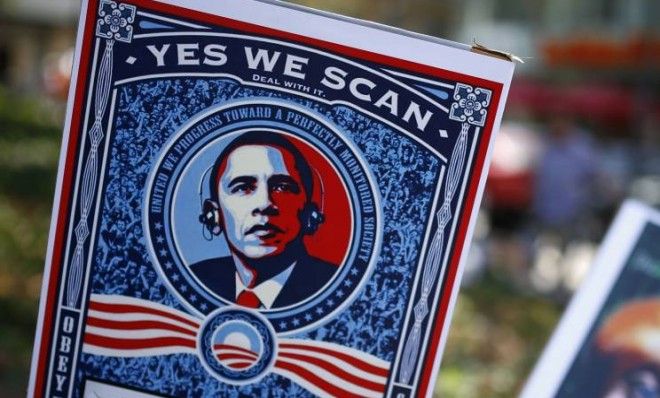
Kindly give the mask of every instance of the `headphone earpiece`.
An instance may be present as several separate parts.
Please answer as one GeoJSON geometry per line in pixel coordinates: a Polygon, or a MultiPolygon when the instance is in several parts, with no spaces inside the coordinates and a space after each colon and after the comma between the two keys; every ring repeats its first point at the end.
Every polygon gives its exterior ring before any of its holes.
{"type": "Polygon", "coordinates": [[[320,225],[325,221],[325,216],[319,209],[318,204],[311,202],[306,204],[300,214],[300,218],[302,227],[302,231],[303,235],[311,235],[315,233],[318,229],[320,225]]]}
{"type": "Polygon", "coordinates": [[[213,235],[220,235],[222,232],[220,217],[220,209],[218,203],[210,199],[205,199],[202,205],[202,212],[199,216],[199,222],[203,224],[206,229],[213,235]]]}

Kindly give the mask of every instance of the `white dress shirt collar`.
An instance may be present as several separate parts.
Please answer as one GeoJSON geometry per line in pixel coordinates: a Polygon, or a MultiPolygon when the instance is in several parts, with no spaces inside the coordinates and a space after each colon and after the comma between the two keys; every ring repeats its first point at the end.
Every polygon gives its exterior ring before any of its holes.
{"type": "MultiPolygon", "coordinates": [[[[263,282],[251,289],[266,309],[270,309],[279,295],[297,262],[293,262],[290,266],[280,273],[270,279],[263,282]]],[[[242,291],[249,290],[244,283],[240,275],[249,275],[251,281],[252,273],[243,267],[237,267],[237,272],[235,273],[236,299],[242,291]]]]}

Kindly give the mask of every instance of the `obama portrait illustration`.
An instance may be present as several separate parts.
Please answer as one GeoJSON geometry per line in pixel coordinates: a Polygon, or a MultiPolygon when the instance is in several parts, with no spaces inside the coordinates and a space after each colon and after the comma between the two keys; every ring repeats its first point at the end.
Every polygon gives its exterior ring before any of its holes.
{"type": "Polygon", "coordinates": [[[204,260],[191,265],[190,270],[210,290],[224,299],[245,307],[259,309],[273,309],[287,307],[303,301],[316,294],[332,277],[339,266],[309,255],[302,238],[314,234],[325,219],[317,204],[313,202],[314,178],[312,168],[298,148],[282,134],[266,131],[251,131],[234,138],[220,153],[209,173],[210,198],[204,200],[199,220],[213,236],[223,235],[231,252],[229,256],[204,260]]]}

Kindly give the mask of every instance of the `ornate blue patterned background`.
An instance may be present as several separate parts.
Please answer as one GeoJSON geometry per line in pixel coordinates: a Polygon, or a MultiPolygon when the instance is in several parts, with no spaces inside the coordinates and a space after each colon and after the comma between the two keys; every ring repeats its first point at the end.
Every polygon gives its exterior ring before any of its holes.
{"type": "MultiPolygon", "coordinates": [[[[384,236],[379,260],[371,279],[352,305],[336,318],[316,330],[293,337],[315,339],[342,344],[374,355],[391,362],[397,346],[409,288],[417,261],[440,168],[440,162],[420,145],[381,123],[346,107],[334,107],[274,92],[244,87],[231,80],[202,78],[151,80],[118,86],[114,126],[110,141],[108,165],[106,169],[91,280],[91,293],[116,294],[147,299],[183,310],[158,277],[149,258],[142,229],[143,197],[147,177],[162,146],[193,115],[211,106],[232,99],[257,96],[277,97],[298,103],[323,115],[342,129],[363,153],[377,181],[382,200],[384,223],[384,236]]],[[[257,386],[234,387],[222,384],[207,374],[196,357],[186,354],[136,359],[119,359],[83,354],[77,376],[79,380],[88,375],[169,395],[194,397],[209,396],[239,397],[244,396],[271,397],[311,396],[309,392],[278,376],[268,376],[257,386]]]]}

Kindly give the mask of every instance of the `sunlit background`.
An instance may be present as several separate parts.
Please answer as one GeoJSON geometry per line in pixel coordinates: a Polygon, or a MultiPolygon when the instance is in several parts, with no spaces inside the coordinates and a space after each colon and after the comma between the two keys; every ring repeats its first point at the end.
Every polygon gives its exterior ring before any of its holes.
{"type": "MultiPolygon", "coordinates": [[[[514,397],[531,370],[567,302],[589,268],[595,250],[622,199],[633,196],[657,207],[660,203],[660,4],[657,0],[463,0],[310,0],[297,3],[466,43],[476,42],[515,53],[526,61],[516,71],[494,156],[486,193],[435,391],[441,397],[514,397]]],[[[67,88],[69,82],[79,2],[74,0],[0,0],[0,396],[9,398],[25,396],[55,180],[67,88]]]]}

